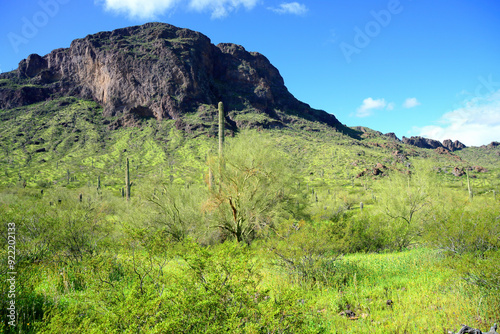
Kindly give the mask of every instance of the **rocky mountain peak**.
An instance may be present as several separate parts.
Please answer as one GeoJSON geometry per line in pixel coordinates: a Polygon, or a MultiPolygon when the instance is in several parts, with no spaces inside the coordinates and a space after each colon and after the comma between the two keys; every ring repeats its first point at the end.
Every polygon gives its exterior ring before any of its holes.
{"type": "MultiPolygon", "coordinates": [[[[16,72],[18,82],[31,85],[14,85],[10,87],[0,87],[0,108],[6,109],[38,102],[62,96],[75,96],[96,101],[103,106],[105,116],[125,116],[135,118],[153,117],[157,119],[182,119],[185,114],[203,111],[208,116],[216,113],[215,106],[219,100],[224,102],[228,111],[234,111],[233,114],[250,113],[261,115],[275,126],[282,126],[294,120],[293,116],[323,123],[342,129],[346,128],[333,116],[321,110],[317,110],[298,100],[288,91],[278,70],[260,53],[246,51],[244,47],[230,43],[212,44],[209,38],[198,32],[162,23],[148,23],[143,25],[102,32],[74,40],[69,48],[54,50],[43,57],[35,54],[20,62],[16,72]]],[[[12,78],[12,74],[1,74],[5,78],[12,78]]]]}

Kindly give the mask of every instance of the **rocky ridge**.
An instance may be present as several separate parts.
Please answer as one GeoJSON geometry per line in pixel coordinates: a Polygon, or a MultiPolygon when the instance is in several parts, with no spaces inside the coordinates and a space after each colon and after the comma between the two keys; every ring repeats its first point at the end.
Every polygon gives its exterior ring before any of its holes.
{"type": "Polygon", "coordinates": [[[406,144],[415,146],[420,148],[433,149],[444,148],[450,151],[455,151],[460,150],[466,147],[464,144],[457,140],[454,142],[448,139],[443,141],[442,144],[440,141],[422,137],[418,136],[413,136],[409,138],[402,136],[402,142],[406,144]]]}

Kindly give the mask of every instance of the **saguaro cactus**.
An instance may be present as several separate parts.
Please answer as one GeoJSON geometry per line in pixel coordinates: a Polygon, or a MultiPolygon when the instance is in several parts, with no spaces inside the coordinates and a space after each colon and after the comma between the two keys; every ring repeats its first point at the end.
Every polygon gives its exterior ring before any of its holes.
{"type": "Polygon", "coordinates": [[[129,167],[129,158],[127,158],[126,161],[126,169],[125,182],[126,198],[128,202],[130,199],[130,184],[129,167]]]}
{"type": "Polygon", "coordinates": [[[468,170],[466,170],[467,183],[469,196],[469,200],[472,201],[473,199],[473,192],[471,188],[469,176],[468,170]]]}
{"type": "Polygon", "coordinates": [[[215,183],[214,176],[212,169],[212,167],[210,165],[210,161],[208,161],[209,166],[208,177],[208,182],[209,190],[213,190],[214,184],[215,183]]]}
{"type": "Polygon", "coordinates": [[[219,102],[218,106],[219,116],[219,158],[221,158],[222,160],[223,154],[224,134],[225,128],[225,118],[223,102],[219,102]]]}

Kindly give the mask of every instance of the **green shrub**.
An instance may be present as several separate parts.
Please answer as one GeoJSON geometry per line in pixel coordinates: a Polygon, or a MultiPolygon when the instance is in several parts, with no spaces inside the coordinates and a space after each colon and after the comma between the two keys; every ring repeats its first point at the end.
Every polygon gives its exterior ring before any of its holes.
{"type": "MultiPolygon", "coordinates": [[[[0,300],[0,329],[3,327],[2,333],[36,333],[36,328],[43,320],[45,312],[53,305],[53,300],[49,297],[40,292],[36,291],[36,286],[43,280],[42,276],[43,268],[38,268],[21,264],[16,267],[15,284],[15,298],[6,298],[11,295],[10,284],[7,280],[13,277],[3,272],[0,275],[0,293],[3,297],[0,300]],[[9,311],[7,309],[11,300],[15,301],[16,318],[14,327],[7,323],[11,320],[7,316],[9,311]]],[[[0,253],[1,256],[5,255],[0,253]]]]}
{"type": "Polygon", "coordinates": [[[172,260],[167,261],[138,250],[129,257],[115,258],[99,256],[92,259],[95,279],[83,293],[73,295],[74,301],[60,307],[53,307],[46,317],[46,324],[41,333],[98,333],[102,332],[119,333],[225,333],[266,333],[270,332],[291,333],[318,333],[321,329],[321,318],[312,311],[307,303],[300,301],[300,291],[293,289],[274,291],[261,287],[261,263],[252,250],[233,241],[205,248],[187,239],[180,243],[167,245],[172,260]],[[118,267],[120,274],[116,280],[110,280],[118,267]]]}
{"type": "Polygon", "coordinates": [[[279,267],[290,277],[291,281],[301,285],[308,285],[319,283],[328,286],[337,286],[346,284],[350,279],[358,270],[355,264],[347,261],[343,259],[340,250],[342,247],[332,235],[326,223],[307,223],[304,221],[285,221],[276,233],[277,238],[269,239],[267,246],[273,257],[273,263],[279,267]]]}
{"type": "Polygon", "coordinates": [[[439,189],[435,181],[435,175],[431,168],[426,164],[417,164],[416,166],[405,171],[395,171],[377,185],[378,193],[376,204],[381,214],[385,215],[385,225],[389,232],[390,242],[392,245],[391,249],[402,250],[419,243],[419,237],[423,231],[423,226],[428,220],[433,207],[433,197],[439,189]]]}
{"type": "Polygon", "coordinates": [[[440,212],[435,212],[433,219],[428,222],[425,226],[424,239],[431,245],[437,248],[456,254],[462,254],[470,252],[474,253],[481,257],[485,252],[500,249],[500,218],[497,204],[485,201],[480,203],[478,199],[472,203],[468,202],[457,204],[440,212]]]}
{"type": "Polygon", "coordinates": [[[206,189],[197,185],[190,186],[171,184],[165,184],[154,193],[147,196],[149,204],[146,210],[151,210],[151,214],[145,223],[146,227],[155,233],[165,233],[172,239],[176,241],[180,241],[189,236],[194,237],[201,237],[206,230],[204,219],[202,212],[202,203],[206,197],[206,189]]]}
{"type": "Polygon", "coordinates": [[[483,302],[484,312],[487,316],[495,317],[500,315],[500,301],[498,297],[500,293],[500,236],[500,219],[497,202],[484,199],[477,198],[472,202],[468,201],[438,213],[434,216],[434,220],[426,225],[424,237],[429,244],[445,252],[445,263],[456,270],[458,275],[471,285],[471,294],[473,287],[479,288],[480,297],[483,302]]]}
{"type": "Polygon", "coordinates": [[[333,234],[334,238],[337,242],[341,251],[345,253],[368,252],[380,252],[380,251],[394,248],[394,244],[391,235],[392,231],[388,228],[385,217],[381,215],[370,215],[367,211],[361,215],[346,214],[338,219],[329,222],[329,233],[333,234]]]}

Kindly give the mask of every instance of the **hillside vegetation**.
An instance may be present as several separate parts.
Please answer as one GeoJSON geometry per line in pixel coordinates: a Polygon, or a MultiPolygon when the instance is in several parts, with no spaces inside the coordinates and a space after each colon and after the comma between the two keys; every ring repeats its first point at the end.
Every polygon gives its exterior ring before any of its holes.
{"type": "MultiPolygon", "coordinates": [[[[500,319],[500,162],[499,147],[469,148],[452,153],[411,147],[366,128],[352,129],[351,137],[319,123],[297,118],[284,128],[227,130],[222,155],[218,151],[218,138],[211,132],[186,132],[177,129],[173,120],[144,119],[136,126],[110,130],[111,119],[102,117],[102,110],[95,102],[66,97],[0,112],[0,204],[2,227],[1,259],[8,259],[8,227],[15,225],[16,256],[15,277],[16,328],[8,324],[8,299],[1,298],[1,331],[8,333],[403,333],[459,331],[461,323],[485,330],[500,319]],[[130,197],[127,201],[125,178],[127,157],[129,161],[130,197]]],[[[9,294],[9,267],[1,267],[1,294],[9,294]]]]}

